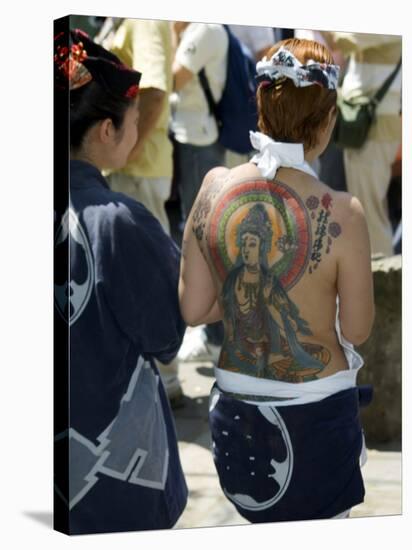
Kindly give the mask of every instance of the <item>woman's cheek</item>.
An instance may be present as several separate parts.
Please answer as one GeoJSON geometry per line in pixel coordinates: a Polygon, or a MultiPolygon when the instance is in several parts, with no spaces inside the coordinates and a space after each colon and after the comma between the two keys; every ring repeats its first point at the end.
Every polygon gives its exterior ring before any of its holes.
{"type": "Polygon", "coordinates": [[[134,136],[132,148],[134,148],[136,146],[138,139],[138,130],[137,126],[134,126],[133,136],[134,134],[134,136]]]}
{"type": "Polygon", "coordinates": [[[138,140],[138,134],[137,129],[136,127],[130,139],[128,155],[128,157],[136,145],[138,140]]]}

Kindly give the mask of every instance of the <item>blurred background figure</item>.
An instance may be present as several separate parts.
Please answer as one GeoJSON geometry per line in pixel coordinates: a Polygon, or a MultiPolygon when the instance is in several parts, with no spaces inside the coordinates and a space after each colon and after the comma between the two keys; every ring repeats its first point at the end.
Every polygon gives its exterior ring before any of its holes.
{"type": "MultiPolygon", "coordinates": [[[[389,256],[394,253],[393,242],[394,238],[392,226],[389,216],[387,195],[392,175],[392,165],[399,149],[401,138],[401,69],[386,94],[378,106],[376,112],[376,119],[372,126],[365,144],[360,149],[348,148],[344,149],[343,156],[347,190],[360,199],[364,207],[371,240],[372,252],[389,256]]],[[[343,56],[349,57],[341,88],[342,98],[349,100],[362,95],[372,97],[395,68],[401,57],[402,45],[400,36],[391,35],[327,32],[322,34],[333,50],[339,49],[343,56]]]]}
{"type": "Polygon", "coordinates": [[[277,42],[281,40],[285,40],[289,38],[293,38],[295,35],[295,29],[287,28],[279,28],[275,27],[274,29],[275,37],[275,42],[277,42]]]}
{"type": "Polygon", "coordinates": [[[227,34],[222,25],[218,24],[178,22],[173,22],[173,33],[176,50],[173,64],[174,92],[171,96],[171,121],[170,128],[175,150],[175,177],[180,196],[183,222],[187,218],[204,176],[211,168],[223,164],[225,151],[218,141],[218,128],[214,115],[209,110],[208,104],[198,76],[200,70],[205,69],[214,100],[218,102],[222,94],[226,77],[226,64],[228,44],[227,34]]]}
{"type": "Polygon", "coordinates": [[[128,194],[146,206],[160,222],[167,233],[171,233],[164,205],[170,194],[172,171],[172,147],[168,137],[169,106],[168,98],[172,88],[172,77],[171,70],[172,56],[170,26],[167,21],[125,19],[115,32],[110,49],[128,66],[139,67],[144,74],[140,86],[140,95],[139,140],[129,157],[127,167],[110,175],[110,184],[113,190],[128,194]]]}
{"type": "MultiPolygon", "coordinates": [[[[230,30],[249,51],[256,62],[262,59],[273,44],[275,40],[275,30],[271,27],[263,27],[244,25],[229,25],[230,30]]],[[[225,157],[225,166],[229,168],[245,163],[253,156],[254,152],[252,149],[249,154],[243,155],[239,154],[233,151],[227,150],[225,157]]],[[[254,132],[257,128],[251,128],[254,132]]]]}
{"type": "Polygon", "coordinates": [[[275,34],[272,27],[263,27],[244,25],[234,25],[230,24],[229,27],[232,32],[251,52],[256,60],[257,62],[264,57],[269,49],[274,44],[275,34]]]}
{"type": "Polygon", "coordinates": [[[107,48],[112,45],[115,33],[120,25],[124,22],[124,18],[114,17],[105,17],[101,24],[98,32],[94,38],[95,42],[107,48]]]}
{"type": "MultiPolygon", "coordinates": [[[[198,76],[200,70],[204,68],[215,103],[220,100],[225,86],[228,45],[228,36],[222,24],[194,23],[177,21],[172,24],[175,53],[173,65],[174,91],[170,98],[171,108],[171,118],[170,129],[174,145],[174,180],[180,196],[182,226],[189,214],[204,177],[210,169],[225,164],[225,149],[218,141],[218,128],[214,115],[210,112],[207,100],[198,76]]],[[[217,358],[223,339],[223,328],[219,322],[205,328],[201,327],[187,332],[181,349],[178,356],[179,360],[203,360],[217,358]]]]}
{"type": "Polygon", "coordinates": [[[101,16],[91,16],[75,15],[71,15],[70,20],[71,28],[75,29],[77,28],[82,30],[85,32],[94,40],[99,33],[106,19],[105,17],[101,16]]]}
{"type": "Polygon", "coordinates": [[[294,38],[313,40],[323,45],[328,48],[331,52],[333,56],[335,64],[339,65],[342,69],[345,65],[345,58],[342,53],[339,49],[335,49],[328,43],[327,38],[322,32],[317,30],[301,29],[295,29],[294,34],[294,38]]]}
{"type": "MultiPolygon", "coordinates": [[[[144,205],[160,222],[166,233],[170,234],[170,227],[165,205],[170,195],[173,166],[171,142],[168,138],[168,126],[170,113],[169,96],[172,90],[172,47],[170,25],[168,21],[129,19],[120,20],[108,19],[103,26],[99,38],[106,47],[119,57],[124,64],[137,70],[143,74],[140,84],[140,94],[138,131],[139,140],[129,156],[127,165],[121,170],[111,173],[108,178],[111,189],[115,191],[125,193],[144,205]]],[[[166,365],[156,362],[173,407],[181,404],[183,395],[178,377],[178,366],[176,358],[171,364],[166,365]]]]}
{"type": "MultiPolygon", "coordinates": [[[[346,191],[346,184],[342,150],[337,147],[332,140],[331,140],[324,152],[318,158],[313,167],[317,173],[320,179],[333,189],[339,191],[346,191]]],[[[322,32],[316,30],[300,29],[294,30],[294,37],[302,39],[315,40],[328,48],[331,52],[333,56],[335,64],[339,65],[341,69],[341,77],[344,72],[346,62],[345,58],[339,50],[333,49],[322,32]]]]}

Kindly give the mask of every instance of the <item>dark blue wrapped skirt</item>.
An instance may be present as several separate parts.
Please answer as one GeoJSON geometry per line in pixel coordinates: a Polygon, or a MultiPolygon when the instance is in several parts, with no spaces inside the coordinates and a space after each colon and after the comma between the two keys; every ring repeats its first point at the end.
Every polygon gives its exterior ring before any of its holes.
{"type": "Polygon", "coordinates": [[[242,516],[252,523],[330,518],[362,502],[364,498],[365,491],[360,468],[360,457],[363,441],[363,435],[359,416],[360,388],[356,387],[341,391],[317,402],[299,405],[275,406],[263,402],[259,405],[247,403],[222,392],[215,385],[212,391],[209,418],[213,443],[213,455],[221,486],[225,494],[242,516]]]}

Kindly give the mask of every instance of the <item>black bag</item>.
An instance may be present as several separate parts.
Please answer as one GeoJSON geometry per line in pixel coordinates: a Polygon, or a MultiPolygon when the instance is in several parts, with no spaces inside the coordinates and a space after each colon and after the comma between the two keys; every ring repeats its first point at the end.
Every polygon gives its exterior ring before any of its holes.
{"type": "Polygon", "coordinates": [[[401,58],[394,70],[385,81],[381,87],[372,98],[365,96],[360,96],[351,100],[345,100],[338,96],[337,107],[338,112],[333,136],[333,140],[338,147],[343,148],[361,148],[366,141],[371,126],[375,120],[376,116],[376,109],[393,82],[401,66],[401,58]]]}

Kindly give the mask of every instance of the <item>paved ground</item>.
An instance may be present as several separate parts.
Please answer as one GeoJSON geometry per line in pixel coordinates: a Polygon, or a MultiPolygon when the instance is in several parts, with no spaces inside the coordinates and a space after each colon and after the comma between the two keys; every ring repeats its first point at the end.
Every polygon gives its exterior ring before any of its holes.
{"type": "MultiPolygon", "coordinates": [[[[207,421],[208,395],[214,381],[212,363],[201,363],[181,364],[179,374],[185,395],[184,407],[174,410],[183,467],[189,488],[189,502],[175,528],[181,528],[232,525],[238,525],[248,523],[237,512],[230,502],[225,498],[219,485],[210,450],[210,439],[207,421]]],[[[368,449],[368,461],[364,467],[363,472],[366,489],[366,497],[364,503],[352,509],[351,517],[394,515],[401,513],[401,456],[399,443],[394,443],[378,449],[368,449]]]]}

